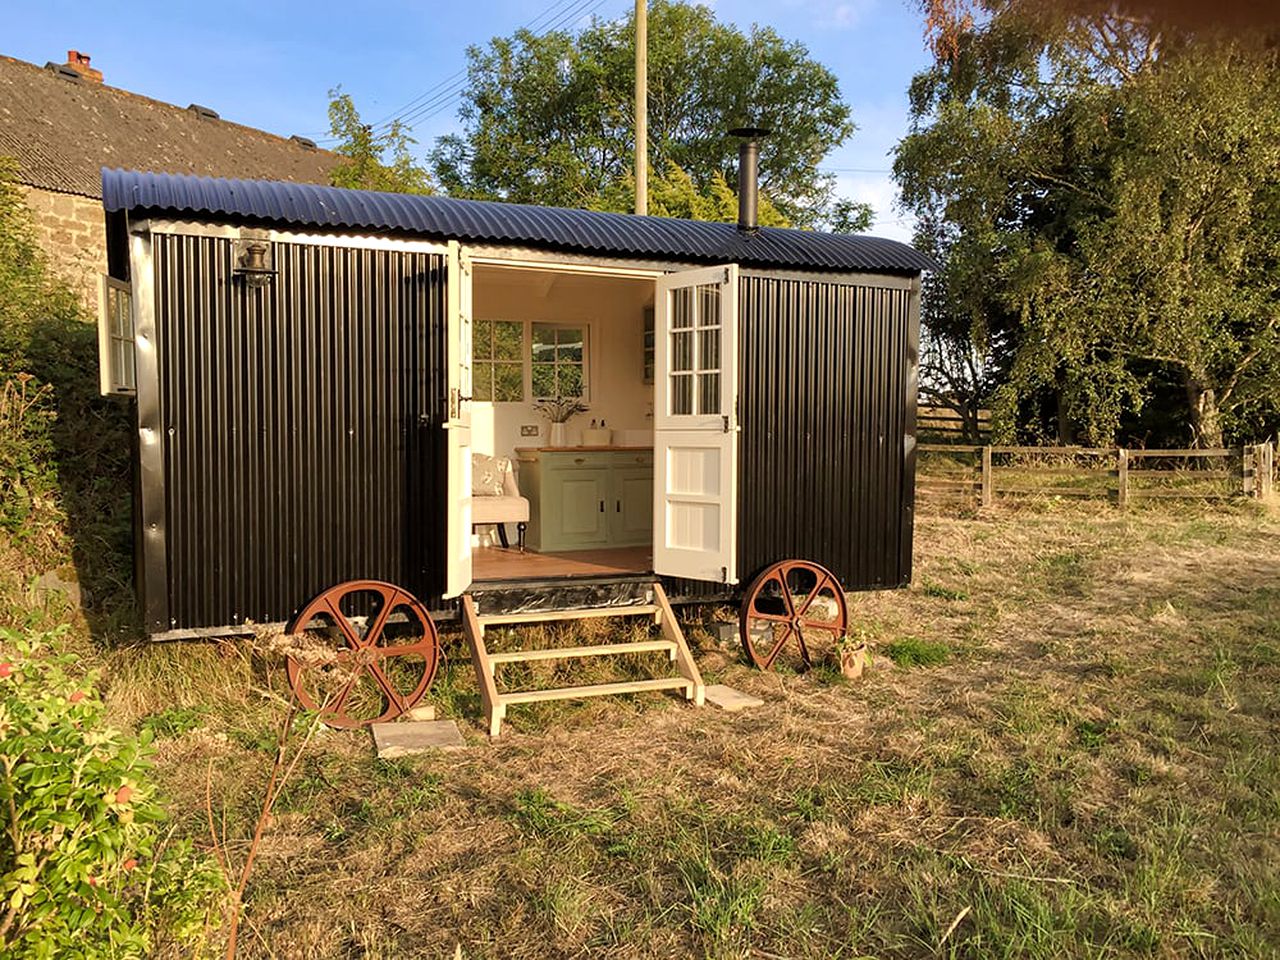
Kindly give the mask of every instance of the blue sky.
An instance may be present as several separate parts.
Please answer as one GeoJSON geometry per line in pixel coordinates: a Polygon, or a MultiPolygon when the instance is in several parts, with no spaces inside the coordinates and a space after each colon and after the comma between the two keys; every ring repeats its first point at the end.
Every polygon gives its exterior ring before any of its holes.
{"type": "MultiPolygon", "coordinates": [[[[228,119],[284,134],[325,135],[327,90],[339,84],[353,96],[366,121],[379,121],[458,72],[464,65],[466,47],[515,30],[550,10],[543,23],[578,22],[577,11],[613,18],[632,8],[634,0],[474,0],[470,3],[388,0],[364,4],[315,0],[309,3],[235,0],[187,3],[20,0],[10,11],[0,53],[41,64],[63,59],[68,48],[89,53],[108,84],[181,105],[194,102],[210,106],[228,119]]],[[[716,0],[710,4],[720,19],[745,27],[758,22],[807,45],[816,58],[835,71],[859,129],[825,164],[837,174],[842,194],[872,203],[876,211],[875,233],[909,240],[910,224],[895,208],[888,153],[906,130],[908,82],[927,62],[918,9],[908,0],[716,0]]],[[[413,129],[421,152],[456,123],[454,103],[446,100],[443,109],[413,129]]]]}

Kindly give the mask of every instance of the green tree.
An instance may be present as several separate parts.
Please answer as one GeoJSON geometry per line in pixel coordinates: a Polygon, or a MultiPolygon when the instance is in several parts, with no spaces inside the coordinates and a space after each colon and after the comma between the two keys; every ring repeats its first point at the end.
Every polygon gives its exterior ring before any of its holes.
{"type": "MultiPolygon", "coordinates": [[[[671,162],[663,172],[651,174],[649,186],[649,214],[655,216],[718,222],[737,222],[739,200],[722,175],[716,171],[706,185],[700,187],[688,173],[671,162]]],[[[606,188],[592,205],[593,209],[613,211],[630,211],[634,209],[634,178],[628,175],[625,179],[606,188]]],[[[758,221],[761,226],[790,227],[790,223],[766,195],[761,195],[758,209],[758,221]]]]}
{"type": "Polygon", "coordinates": [[[329,91],[330,102],[328,109],[331,135],[340,142],[333,150],[343,158],[330,172],[331,183],[337,187],[417,194],[432,194],[434,190],[429,173],[414,161],[408,147],[415,142],[397,120],[379,134],[369,125],[364,124],[351,96],[336,88],[329,91]]]}
{"type": "Polygon", "coordinates": [[[1280,279],[1274,254],[1280,222],[1275,171],[1280,157],[1280,85],[1274,48],[1245,39],[1163,32],[1141,22],[1100,13],[1069,16],[1018,0],[987,0],[976,20],[952,20],[936,66],[913,81],[913,130],[899,147],[895,168],[905,202],[925,224],[920,239],[943,263],[931,317],[1003,373],[996,410],[1007,432],[1037,395],[1054,395],[1060,435],[1068,439],[1076,426],[1089,442],[1106,443],[1154,396],[1177,410],[1194,443],[1218,447],[1228,432],[1264,422],[1280,376],[1276,318],[1280,279]],[[1166,384],[1176,384],[1181,396],[1168,395],[1166,384]]]}
{"type": "MultiPolygon", "coordinates": [[[[618,202],[633,168],[634,21],[596,21],[578,34],[556,30],[540,36],[525,30],[469,50],[469,79],[460,111],[464,132],[440,138],[431,156],[437,180],[451,195],[565,206],[622,208],[618,202]]],[[[811,58],[804,45],[785,40],[769,28],[753,27],[748,33],[717,21],[708,7],[658,0],[649,13],[649,122],[651,170],[668,171],[672,163],[687,174],[700,194],[712,193],[717,178],[730,184],[736,176],[737,143],[727,129],[747,122],[775,130],[762,144],[761,187],[787,221],[806,226],[821,223],[833,200],[834,178],[818,169],[825,157],[854,131],[849,107],[842,101],[834,73],[811,58]]]]}

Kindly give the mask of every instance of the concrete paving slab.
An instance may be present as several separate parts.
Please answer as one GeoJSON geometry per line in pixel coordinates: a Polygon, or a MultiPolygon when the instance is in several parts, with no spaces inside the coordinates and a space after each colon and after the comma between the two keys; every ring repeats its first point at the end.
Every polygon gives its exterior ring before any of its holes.
{"type": "Polygon", "coordinates": [[[765,701],[723,684],[712,684],[705,687],[705,701],[728,712],[737,712],[743,710],[762,706],[765,701]]]}
{"type": "Polygon", "coordinates": [[[463,749],[466,745],[455,722],[451,720],[397,722],[373,724],[371,728],[377,756],[381,759],[389,759],[423,753],[435,750],[452,750],[463,749]]]}

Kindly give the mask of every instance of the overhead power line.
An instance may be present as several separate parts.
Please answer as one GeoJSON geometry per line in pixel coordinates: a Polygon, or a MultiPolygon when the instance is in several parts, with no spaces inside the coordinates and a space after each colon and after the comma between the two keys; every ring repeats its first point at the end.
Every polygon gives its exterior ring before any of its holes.
{"type": "MultiPolygon", "coordinates": [[[[406,129],[433,118],[451,107],[460,100],[467,81],[467,70],[463,68],[433,86],[394,114],[373,126],[375,132],[385,131],[397,122],[406,129]]],[[[524,25],[523,29],[550,33],[598,10],[608,0],[558,0],[540,14],[524,25]]]]}

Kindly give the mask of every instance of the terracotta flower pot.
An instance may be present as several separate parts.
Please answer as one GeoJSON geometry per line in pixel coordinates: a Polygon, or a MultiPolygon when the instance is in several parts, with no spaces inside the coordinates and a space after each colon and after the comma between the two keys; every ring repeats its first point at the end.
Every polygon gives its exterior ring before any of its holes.
{"type": "Polygon", "coordinates": [[[865,643],[860,643],[856,645],[844,646],[839,649],[839,659],[841,675],[849,679],[858,679],[862,676],[866,666],[867,648],[865,643]]]}

